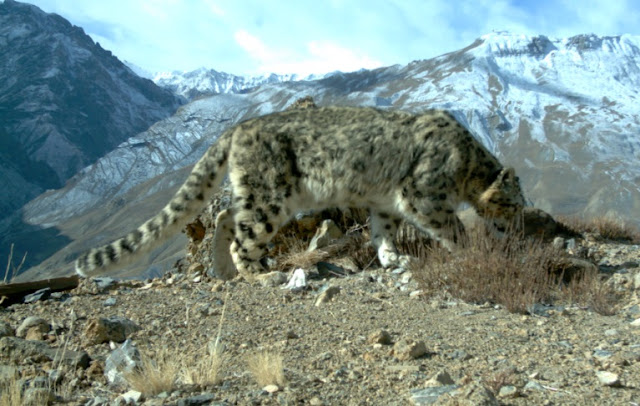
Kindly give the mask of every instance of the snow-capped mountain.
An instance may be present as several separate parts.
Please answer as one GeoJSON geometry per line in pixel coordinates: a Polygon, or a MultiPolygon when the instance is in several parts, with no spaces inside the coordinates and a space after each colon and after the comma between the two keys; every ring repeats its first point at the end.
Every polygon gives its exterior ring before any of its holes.
{"type": "Polygon", "coordinates": [[[152,75],[151,79],[158,85],[170,90],[176,94],[190,100],[200,97],[226,93],[245,93],[261,85],[291,81],[307,81],[320,79],[329,76],[334,73],[323,75],[312,75],[302,77],[296,74],[279,75],[275,74],[271,74],[259,76],[240,76],[223,72],[219,72],[213,69],[202,68],[197,70],[185,72],[176,71],[172,72],[162,72],[152,75]]]}
{"type": "Polygon", "coordinates": [[[26,218],[34,224],[55,225],[76,241],[46,263],[51,268],[59,268],[79,250],[114,237],[150,215],[164,203],[189,170],[179,168],[194,162],[224,129],[242,119],[284,109],[297,98],[311,94],[318,104],[366,105],[419,112],[429,108],[443,108],[451,111],[491,150],[507,165],[514,166],[521,177],[525,193],[533,204],[555,214],[616,215],[636,222],[640,215],[640,110],[636,108],[640,89],[640,38],[626,35],[614,37],[578,36],[566,39],[521,36],[508,33],[492,33],[482,37],[463,49],[432,59],[368,71],[338,74],[319,80],[266,84],[244,94],[210,96],[182,107],[176,115],[157,124],[150,130],[125,143],[79,175],[62,190],[50,192],[29,203],[25,209],[26,218]]]}

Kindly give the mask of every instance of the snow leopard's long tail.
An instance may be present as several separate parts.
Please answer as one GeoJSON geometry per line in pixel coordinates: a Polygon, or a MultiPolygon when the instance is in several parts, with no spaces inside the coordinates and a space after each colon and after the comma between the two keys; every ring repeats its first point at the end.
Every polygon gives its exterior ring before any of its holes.
{"type": "Polygon", "coordinates": [[[205,206],[219,187],[226,173],[227,162],[230,149],[233,127],[221,135],[215,144],[210,147],[204,155],[195,165],[187,179],[170,201],[161,211],[136,229],[125,236],[101,247],[91,249],[80,256],[75,263],[76,272],[82,276],[95,276],[113,268],[117,264],[121,265],[156,247],[164,239],[183,227],[187,222],[205,206]]]}

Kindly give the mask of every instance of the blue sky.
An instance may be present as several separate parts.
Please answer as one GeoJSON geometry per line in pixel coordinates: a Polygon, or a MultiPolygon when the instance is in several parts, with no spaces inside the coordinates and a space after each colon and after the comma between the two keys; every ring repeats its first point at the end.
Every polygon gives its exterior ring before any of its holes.
{"type": "Polygon", "coordinates": [[[29,0],[45,11],[57,13],[79,26],[104,48],[111,50],[118,58],[131,62],[149,71],[192,70],[203,67],[236,74],[293,73],[324,73],[336,70],[346,71],[407,63],[413,60],[431,58],[466,46],[482,35],[495,30],[532,35],[542,34],[551,37],[565,37],[585,33],[594,33],[599,35],[640,34],[640,0],[546,0],[518,1],[496,0],[245,0],[29,0]]]}

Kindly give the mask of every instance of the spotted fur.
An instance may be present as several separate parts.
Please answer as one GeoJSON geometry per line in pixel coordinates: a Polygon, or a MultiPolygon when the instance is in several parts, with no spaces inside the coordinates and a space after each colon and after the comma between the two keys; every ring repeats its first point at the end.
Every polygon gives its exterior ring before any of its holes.
{"type": "Polygon", "coordinates": [[[76,271],[83,275],[94,275],[131,254],[142,251],[182,226],[205,205],[221,182],[228,166],[232,192],[232,206],[218,215],[214,244],[216,271],[223,278],[233,277],[238,272],[247,279],[264,269],[260,261],[266,254],[268,244],[280,227],[299,211],[338,207],[360,207],[370,209],[372,240],[384,267],[402,264],[408,259],[398,255],[393,240],[401,220],[407,221],[452,249],[464,229],[455,212],[460,202],[468,202],[498,230],[502,230],[519,215],[525,201],[513,169],[507,169],[458,122],[447,112],[435,110],[416,115],[403,112],[351,107],[319,107],[289,110],[246,121],[226,131],[196,165],[186,181],[163,210],[128,235],[102,247],[93,249],[76,260],[76,271]]]}

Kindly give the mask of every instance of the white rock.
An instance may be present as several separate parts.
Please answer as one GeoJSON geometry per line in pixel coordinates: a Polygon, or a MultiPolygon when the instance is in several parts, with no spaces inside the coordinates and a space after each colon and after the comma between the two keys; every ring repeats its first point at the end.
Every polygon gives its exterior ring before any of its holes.
{"type": "Polygon", "coordinates": [[[287,284],[284,288],[292,290],[305,288],[307,286],[306,275],[305,271],[301,268],[297,268],[293,273],[287,284]]]}
{"type": "Polygon", "coordinates": [[[279,391],[281,389],[276,385],[270,384],[272,385],[268,385],[262,388],[262,390],[268,393],[274,393],[279,391]]]}
{"type": "Polygon", "coordinates": [[[120,397],[125,403],[126,404],[130,404],[134,405],[141,401],[142,399],[142,393],[134,390],[131,390],[121,395],[120,397]]]}
{"type": "Polygon", "coordinates": [[[611,372],[605,371],[597,371],[596,374],[598,379],[603,385],[610,386],[617,386],[620,384],[620,380],[619,375],[616,374],[611,372]]]}

